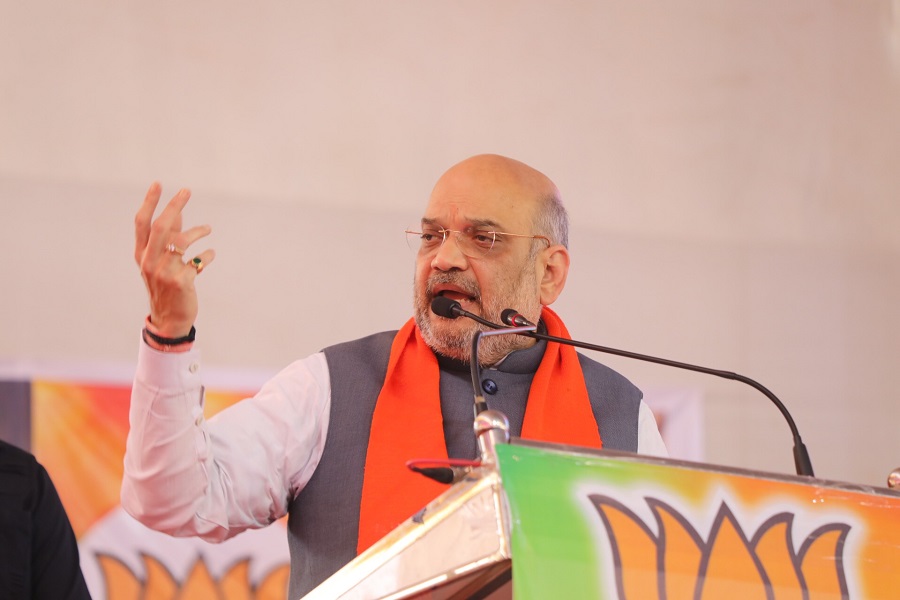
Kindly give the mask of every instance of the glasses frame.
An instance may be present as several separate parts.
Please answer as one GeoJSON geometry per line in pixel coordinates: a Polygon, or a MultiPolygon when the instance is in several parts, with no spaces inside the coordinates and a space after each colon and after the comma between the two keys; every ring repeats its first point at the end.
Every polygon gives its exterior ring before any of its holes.
{"type": "MultiPolygon", "coordinates": [[[[461,231],[440,227],[435,231],[443,236],[439,245],[435,246],[432,250],[436,250],[442,247],[447,240],[448,234],[453,233],[457,235],[457,244],[463,254],[471,258],[476,257],[489,255],[494,248],[498,236],[505,236],[521,238],[540,239],[548,243],[548,247],[553,244],[549,237],[542,235],[511,233],[491,230],[485,231],[478,231],[471,227],[461,231]],[[483,251],[476,249],[476,254],[470,254],[465,251],[469,246],[465,243],[460,244],[460,237],[468,236],[477,231],[478,234],[495,236],[491,247],[483,251]]],[[[404,233],[413,235],[424,236],[426,232],[406,229],[404,233]]],[[[424,249],[420,246],[419,250],[420,252],[424,249]]]]}

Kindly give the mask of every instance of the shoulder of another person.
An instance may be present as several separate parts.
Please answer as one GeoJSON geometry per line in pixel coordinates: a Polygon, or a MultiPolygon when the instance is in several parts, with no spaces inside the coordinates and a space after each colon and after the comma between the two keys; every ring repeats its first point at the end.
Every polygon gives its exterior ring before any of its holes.
{"type": "Polygon", "coordinates": [[[6,506],[29,510],[33,505],[40,468],[38,462],[32,454],[11,444],[0,441],[0,489],[4,493],[0,496],[6,506]]]}
{"type": "Polygon", "coordinates": [[[16,466],[26,468],[34,469],[37,462],[34,456],[30,453],[10,443],[0,440],[0,466],[16,466]]]}

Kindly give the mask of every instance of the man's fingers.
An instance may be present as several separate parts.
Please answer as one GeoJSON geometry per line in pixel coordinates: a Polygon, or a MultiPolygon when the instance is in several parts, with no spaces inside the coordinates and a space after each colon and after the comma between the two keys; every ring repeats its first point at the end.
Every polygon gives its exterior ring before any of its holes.
{"type": "Polygon", "coordinates": [[[183,244],[176,239],[181,232],[182,222],[182,211],[190,197],[190,191],[185,188],[178,191],[167,204],[157,218],[153,219],[154,212],[158,206],[161,195],[161,185],[155,181],[151,186],[139,211],[135,218],[136,230],[136,236],[135,259],[139,266],[153,265],[171,243],[183,244]]]}
{"type": "Polygon", "coordinates": [[[190,190],[186,188],[181,188],[173,197],[160,215],[160,220],[165,220],[169,221],[178,217],[189,199],[191,194],[190,190]]]}
{"type": "Polygon", "coordinates": [[[154,246],[158,245],[160,248],[170,241],[168,238],[173,231],[179,233],[181,226],[181,215],[183,209],[190,197],[190,190],[182,187],[172,198],[157,218],[151,225],[151,237],[155,237],[159,239],[153,240],[154,246]]]}
{"type": "Polygon", "coordinates": [[[196,226],[180,233],[177,240],[182,244],[181,248],[186,248],[188,247],[197,241],[211,234],[211,227],[208,225],[199,225],[201,226],[196,226]]]}
{"type": "Polygon", "coordinates": [[[157,182],[153,182],[148,190],[141,206],[135,217],[135,238],[136,242],[135,251],[135,260],[140,265],[143,252],[147,245],[149,238],[152,218],[161,195],[161,185],[157,182]]]}
{"type": "Polygon", "coordinates": [[[190,246],[199,240],[209,235],[212,231],[210,225],[200,225],[170,236],[169,241],[164,245],[164,250],[168,252],[177,254],[187,260],[192,255],[194,251],[190,250],[190,246]]]}
{"type": "Polygon", "coordinates": [[[215,257],[215,251],[212,249],[207,249],[192,258],[185,263],[195,269],[198,275],[214,261],[215,257]]]}

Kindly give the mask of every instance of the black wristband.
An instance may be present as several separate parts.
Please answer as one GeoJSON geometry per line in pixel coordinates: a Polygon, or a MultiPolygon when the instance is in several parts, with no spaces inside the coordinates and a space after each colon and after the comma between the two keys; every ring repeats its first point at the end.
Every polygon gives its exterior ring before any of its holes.
{"type": "Polygon", "coordinates": [[[192,326],[188,335],[178,338],[166,338],[153,333],[148,328],[144,328],[143,333],[155,342],[161,345],[168,346],[174,346],[194,341],[196,332],[195,327],[192,326]]]}

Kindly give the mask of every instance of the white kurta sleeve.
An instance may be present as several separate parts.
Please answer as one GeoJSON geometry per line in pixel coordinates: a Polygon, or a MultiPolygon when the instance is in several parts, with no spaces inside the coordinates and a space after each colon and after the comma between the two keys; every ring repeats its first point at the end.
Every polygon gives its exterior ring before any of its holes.
{"type": "Polygon", "coordinates": [[[130,430],[127,438],[121,499],[125,510],[148,527],[177,536],[199,536],[210,541],[221,541],[249,528],[263,527],[287,513],[289,502],[308,482],[323,452],[330,408],[330,381],[324,354],[318,353],[290,365],[263,386],[258,394],[223,411],[208,421],[203,418],[203,390],[200,374],[200,356],[196,348],[184,353],[159,352],[141,342],[130,408],[130,430]]]}
{"type": "Polygon", "coordinates": [[[656,420],[649,406],[643,401],[641,401],[639,413],[638,453],[662,457],[668,457],[668,452],[660,433],[656,420]]]}

